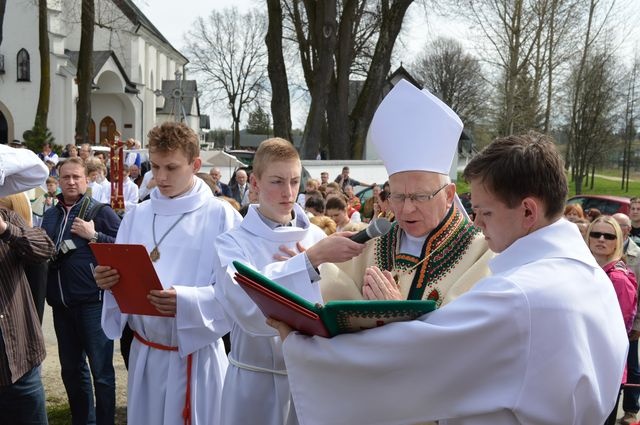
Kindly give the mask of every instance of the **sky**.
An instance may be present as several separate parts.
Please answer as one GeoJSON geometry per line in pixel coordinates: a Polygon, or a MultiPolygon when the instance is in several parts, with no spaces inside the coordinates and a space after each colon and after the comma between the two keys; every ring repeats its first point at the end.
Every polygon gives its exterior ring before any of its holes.
{"type": "MultiPolygon", "coordinates": [[[[265,0],[216,0],[212,1],[198,0],[133,0],[137,5],[176,49],[182,50],[184,43],[184,35],[190,28],[192,23],[200,16],[207,17],[213,9],[220,10],[236,6],[241,12],[255,7],[266,11],[265,0]]],[[[391,63],[391,69],[395,70],[404,59],[405,65],[414,60],[428,41],[440,35],[459,39],[466,50],[473,52],[471,29],[464,24],[436,16],[430,11],[428,20],[422,6],[415,2],[409,9],[403,25],[403,30],[396,44],[397,61],[391,63]]],[[[622,4],[628,4],[625,13],[632,24],[629,39],[626,43],[623,56],[632,57],[635,51],[640,50],[640,26],[636,24],[640,21],[640,0],[615,0],[622,4]]],[[[303,100],[298,100],[299,105],[292,104],[294,128],[303,128],[306,108],[303,100]]],[[[212,127],[231,128],[231,117],[221,115],[213,110],[202,112],[211,116],[212,127]]]]}
{"type": "MultiPolygon", "coordinates": [[[[191,25],[199,16],[206,17],[214,9],[221,10],[225,8],[236,7],[242,11],[252,8],[266,9],[264,0],[217,0],[213,1],[193,0],[181,0],[177,1],[161,0],[133,0],[136,4],[173,46],[180,51],[184,45],[184,34],[190,29],[191,25]]],[[[424,17],[424,12],[419,6],[411,5],[403,26],[403,33],[399,40],[401,52],[398,56],[405,58],[413,58],[424,45],[430,32],[434,32],[433,27],[439,25],[427,22],[424,17]]],[[[298,99],[298,105],[292,105],[293,114],[292,119],[294,128],[303,128],[307,106],[304,99],[298,99]]],[[[230,128],[232,123],[230,117],[221,115],[214,110],[204,111],[202,112],[211,116],[212,127],[230,128]]],[[[451,35],[459,33],[461,37],[464,30],[460,25],[447,25],[451,35]]],[[[401,64],[399,60],[397,63],[392,63],[392,71],[401,64]]],[[[243,119],[246,123],[246,113],[243,119]]]]}

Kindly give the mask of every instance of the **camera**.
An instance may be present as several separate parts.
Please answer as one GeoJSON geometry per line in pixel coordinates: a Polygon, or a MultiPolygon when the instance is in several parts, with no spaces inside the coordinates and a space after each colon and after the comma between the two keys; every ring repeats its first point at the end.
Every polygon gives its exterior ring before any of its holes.
{"type": "Polygon", "coordinates": [[[59,248],[57,252],[52,259],[51,264],[54,267],[58,268],[66,257],[72,254],[77,248],[75,244],[71,239],[67,239],[62,241],[59,246],[59,248]]]}
{"type": "Polygon", "coordinates": [[[65,255],[70,253],[77,249],[76,245],[75,244],[71,239],[66,239],[68,240],[63,240],[60,244],[58,255],[65,255]]]}

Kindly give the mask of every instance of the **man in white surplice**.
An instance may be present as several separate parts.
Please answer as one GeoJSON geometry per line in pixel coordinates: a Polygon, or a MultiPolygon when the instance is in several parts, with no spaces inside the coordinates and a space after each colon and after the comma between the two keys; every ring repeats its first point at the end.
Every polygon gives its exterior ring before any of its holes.
{"type": "MultiPolygon", "coordinates": [[[[219,424],[221,392],[228,361],[220,337],[229,331],[229,324],[222,307],[215,298],[214,242],[216,237],[239,223],[241,218],[227,203],[214,198],[208,186],[194,175],[201,166],[198,137],[192,130],[182,123],[167,122],[149,132],[149,155],[157,187],[152,191],[150,200],[137,205],[125,215],[116,238],[117,243],[145,244],[164,289],[160,291],[151,291],[150,302],[167,318],[122,314],[110,291],[105,291],[102,319],[103,330],[111,338],[119,338],[127,320],[134,334],[129,363],[127,423],[136,424],[177,424],[183,422],[183,410],[190,416],[192,425],[219,424]]],[[[106,266],[98,266],[95,273],[97,285],[107,290],[118,282],[117,271],[106,266]]]]}
{"type": "Polygon", "coordinates": [[[276,331],[265,324],[266,318],[233,278],[235,271],[232,261],[237,260],[254,268],[275,281],[313,302],[322,302],[319,288],[317,267],[324,262],[341,262],[360,254],[365,246],[352,241],[340,234],[326,238],[322,230],[310,223],[302,208],[295,203],[301,178],[301,163],[297,152],[291,143],[282,139],[274,138],[262,142],[255,154],[250,182],[252,191],[257,193],[259,204],[251,204],[240,226],[217,238],[217,295],[232,319],[230,364],[224,384],[221,425],[251,424],[270,425],[296,424],[295,412],[290,403],[290,395],[280,342],[276,331]],[[290,255],[285,258],[277,254],[281,250],[290,255]]]}
{"type": "MultiPolygon", "coordinates": [[[[505,425],[526,424],[601,425],[613,409],[620,386],[629,343],[613,286],[587,248],[576,226],[562,218],[567,189],[563,164],[552,141],[537,133],[499,138],[468,163],[463,176],[470,182],[476,225],[482,230],[491,250],[499,254],[489,262],[492,275],[479,281],[474,287],[446,305],[416,321],[394,323],[382,327],[328,339],[293,333],[284,323],[269,321],[280,330],[290,385],[300,424],[367,425],[415,424],[438,419],[440,425],[505,425]]],[[[373,283],[383,288],[390,283],[381,276],[373,283]]]]}

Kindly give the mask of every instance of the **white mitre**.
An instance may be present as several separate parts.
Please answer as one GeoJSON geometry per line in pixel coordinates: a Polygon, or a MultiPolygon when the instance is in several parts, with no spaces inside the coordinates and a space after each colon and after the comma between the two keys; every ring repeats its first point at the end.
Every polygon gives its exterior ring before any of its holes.
{"type": "Polygon", "coordinates": [[[369,128],[368,137],[384,164],[389,175],[405,171],[428,171],[448,175],[463,127],[463,123],[454,111],[427,90],[420,90],[406,80],[400,80],[386,96],[378,107],[369,128]]]}

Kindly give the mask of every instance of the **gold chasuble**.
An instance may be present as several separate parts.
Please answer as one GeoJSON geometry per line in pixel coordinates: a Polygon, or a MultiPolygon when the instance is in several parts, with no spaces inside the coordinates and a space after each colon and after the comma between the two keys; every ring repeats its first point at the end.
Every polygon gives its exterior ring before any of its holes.
{"type": "Polygon", "coordinates": [[[338,264],[326,264],[321,267],[321,288],[324,301],[340,299],[362,299],[361,288],[366,267],[376,265],[382,270],[388,270],[394,275],[404,298],[412,300],[423,299],[435,300],[439,307],[467,291],[479,280],[490,273],[486,262],[493,256],[480,232],[453,204],[447,215],[436,229],[427,236],[419,258],[414,256],[399,252],[402,230],[395,222],[390,232],[383,236],[369,241],[365,250],[361,255],[349,261],[338,264]]]}

